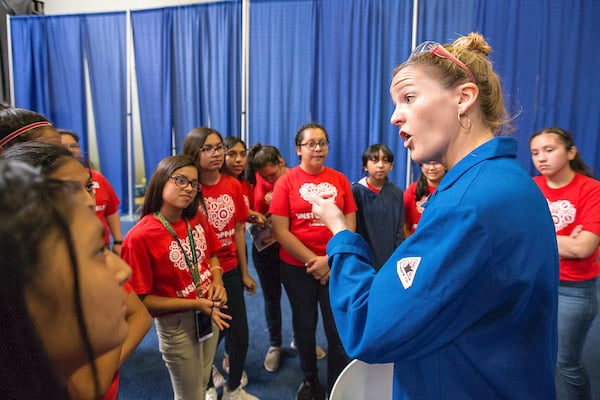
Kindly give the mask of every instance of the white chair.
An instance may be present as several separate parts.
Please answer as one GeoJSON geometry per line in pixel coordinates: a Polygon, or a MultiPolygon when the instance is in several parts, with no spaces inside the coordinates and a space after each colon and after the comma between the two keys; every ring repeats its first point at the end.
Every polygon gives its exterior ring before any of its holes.
{"type": "Polygon", "coordinates": [[[368,364],[362,361],[355,359],[348,364],[338,377],[332,389],[329,400],[392,400],[393,376],[393,363],[379,364],[368,364]]]}

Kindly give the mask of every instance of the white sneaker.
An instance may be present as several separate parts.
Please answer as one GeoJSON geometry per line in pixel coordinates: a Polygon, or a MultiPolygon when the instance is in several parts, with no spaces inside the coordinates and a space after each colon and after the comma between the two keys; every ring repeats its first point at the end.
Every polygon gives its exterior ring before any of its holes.
{"type": "MultiPolygon", "coordinates": [[[[316,355],[317,360],[320,360],[326,357],[327,353],[326,352],[321,346],[317,345],[316,345],[315,349],[316,355]]],[[[297,350],[295,342],[295,339],[293,338],[290,344],[290,347],[295,350],[297,350]]]]}
{"type": "Polygon", "coordinates": [[[226,385],[224,388],[222,400],[261,400],[258,398],[248,393],[240,386],[234,390],[230,390],[226,385]]]}
{"type": "Polygon", "coordinates": [[[225,353],[222,362],[222,368],[228,375],[229,371],[229,357],[227,353],[225,353]]]}
{"type": "Polygon", "coordinates": [[[218,400],[218,395],[216,389],[213,387],[209,388],[208,389],[206,392],[205,400],[218,400]]]}
{"type": "Polygon", "coordinates": [[[212,377],[214,388],[217,389],[223,387],[225,380],[224,376],[223,376],[214,364],[212,366],[212,377]]]}
{"type": "Polygon", "coordinates": [[[327,354],[323,348],[321,346],[317,345],[316,346],[315,350],[316,352],[316,356],[317,360],[320,360],[325,358],[327,354]]]}
{"type": "Polygon", "coordinates": [[[280,365],[281,351],[281,347],[270,346],[265,357],[264,362],[264,368],[269,372],[274,372],[278,370],[280,365]]]}
{"type": "MultiPolygon", "coordinates": [[[[222,362],[222,367],[225,372],[225,373],[229,374],[229,359],[228,355],[225,355],[222,362]]],[[[244,370],[241,377],[240,382],[240,386],[243,388],[247,386],[248,382],[248,377],[245,370],[244,370]]],[[[214,375],[213,377],[213,384],[214,382],[214,375]]],[[[217,387],[216,384],[215,382],[215,387],[217,387]]]]}
{"type": "Polygon", "coordinates": [[[245,388],[248,384],[248,377],[245,370],[244,370],[241,377],[240,382],[240,386],[241,388],[245,388]]]}

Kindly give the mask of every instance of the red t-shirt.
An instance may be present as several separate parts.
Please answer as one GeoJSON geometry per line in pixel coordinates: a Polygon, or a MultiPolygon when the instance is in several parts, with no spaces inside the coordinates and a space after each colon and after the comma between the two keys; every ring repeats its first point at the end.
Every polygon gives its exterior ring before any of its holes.
{"type": "Polygon", "coordinates": [[[249,215],[249,211],[243,196],[242,186],[238,180],[227,175],[221,174],[218,182],[214,185],[202,184],[202,192],[208,215],[208,219],[221,244],[221,249],[217,253],[222,268],[224,273],[237,268],[238,263],[235,240],[234,240],[236,224],[240,223],[244,224],[249,215]]]}
{"type": "MultiPolygon", "coordinates": [[[[582,230],[588,231],[600,237],[600,182],[594,179],[576,173],[574,179],[566,186],[556,189],[548,187],[545,176],[537,176],[533,178],[546,198],[553,218],[557,235],[569,236],[577,226],[581,225],[582,230]]],[[[592,279],[600,274],[599,251],[597,247],[591,256],[584,258],[574,259],[560,258],[560,279],[567,281],[582,281],[592,279]]]]}
{"type": "MultiPolygon", "coordinates": [[[[123,242],[121,256],[132,268],[130,283],[136,293],[166,297],[196,299],[197,295],[196,287],[180,245],[170,234],[160,220],[150,214],[145,216],[130,229],[123,242]]],[[[200,288],[204,294],[212,282],[212,275],[209,268],[211,256],[216,254],[220,246],[218,239],[202,213],[198,213],[188,221],[192,231],[194,244],[200,275],[200,288]]],[[[193,261],[186,221],[182,218],[171,224],[191,263],[193,261]]]]}
{"type": "MultiPolygon", "coordinates": [[[[114,375],[108,390],[105,395],[103,400],[117,400],[118,393],[119,387],[120,371],[121,370],[117,369],[114,375]]],[[[133,289],[130,283],[126,282],[124,285],[124,289],[129,295],[133,290],[133,289]]]]}
{"type": "MultiPolygon", "coordinates": [[[[349,180],[341,173],[326,166],[320,174],[313,175],[305,172],[298,165],[278,179],[275,185],[269,210],[271,214],[289,217],[290,230],[301,242],[317,255],[321,256],[326,255],[326,246],[332,235],[331,231],[312,213],[312,206],[309,199],[313,196],[325,193],[333,193],[335,202],[344,214],[354,213],[357,209],[349,180]]],[[[280,257],[285,263],[304,267],[304,263],[296,259],[281,246],[280,257]]]]}
{"type": "Polygon", "coordinates": [[[249,210],[254,210],[253,205],[253,188],[248,181],[242,180],[237,180],[239,181],[242,188],[243,197],[246,204],[249,210]]]}
{"type": "Polygon", "coordinates": [[[274,185],[266,181],[257,173],[256,176],[256,183],[254,187],[253,194],[253,203],[255,208],[254,210],[261,213],[265,216],[269,211],[269,207],[271,203],[273,189],[274,185]]]}
{"type": "Polygon", "coordinates": [[[104,397],[104,400],[117,400],[118,393],[119,387],[120,371],[118,368],[114,375],[108,390],[104,397]]]}
{"type": "MultiPolygon", "coordinates": [[[[410,234],[414,233],[418,225],[422,213],[424,209],[422,206],[427,200],[429,196],[424,196],[416,202],[415,195],[417,182],[412,182],[414,183],[410,184],[404,193],[405,221],[405,225],[408,226],[410,234]]],[[[437,187],[432,186],[428,186],[429,194],[433,193],[437,187]]]]}
{"type": "Polygon", "coordinates": [[[110,233],[107,221],[106,216],[111,215],[117,212],[120,201],[109,181],[99,172],[94,170],[90,170],[96,199],[96,214],[104,226],[105,230],[105,242],[108,246],[110,242],[110,233]]]}

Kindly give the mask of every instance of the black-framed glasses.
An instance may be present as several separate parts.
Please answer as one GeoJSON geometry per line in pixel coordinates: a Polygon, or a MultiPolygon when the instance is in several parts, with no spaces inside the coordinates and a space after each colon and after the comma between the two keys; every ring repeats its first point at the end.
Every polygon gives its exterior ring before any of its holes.
{"type": "Polygon", "coordinates": [[[224,151],[225,147],[222,143],[218,145],[214,146],[207,146],[200,148],[200,151],[204,154],[208,156],[215,154],[215,153],[224,151]]]}
{"type": "Polygon", "coordinates": [[[321,140],[317,142],[312,141],[300,144],[300,146],[304,146],[311,151],[314,151],[317,147],[318,145],[321,149],[325,149],[328,148],[329,142],[325,140],[321,140]]]}
{"type": "Polygon", "coordinates": [[[475,78],[471,70],[462,62],[458,58],[453,55],[439,43],[431,41],[425,41],[417,46],[412,52],[409,59],[418,54],[428,52],[441,58],[447,59],[464,70],[468,77],[471,82],[476,84],[475,78]]]}
{"type": "Polygon", "coordinates": [[[187,184],[191,185],[192,189],[197,190],[200,188],[200,184],[198,180],[194,179],[190,180],[186,176],[180,175],[174,175],[170,178],[174,180],[175,184],[178,188],[184,189],[189,185],[187,184]]]}

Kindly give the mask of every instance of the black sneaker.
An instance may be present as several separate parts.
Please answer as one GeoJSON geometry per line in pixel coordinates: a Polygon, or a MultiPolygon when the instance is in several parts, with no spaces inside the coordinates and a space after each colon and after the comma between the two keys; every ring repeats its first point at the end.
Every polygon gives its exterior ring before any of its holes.
{"type": "Polygon", "coordinates": [[[325,400],[325,393],[324,388],[320,385],[318,380],[313,381],[304,381],[300,386],[297,392],[296,396],[296,400],[325,400]]]}

